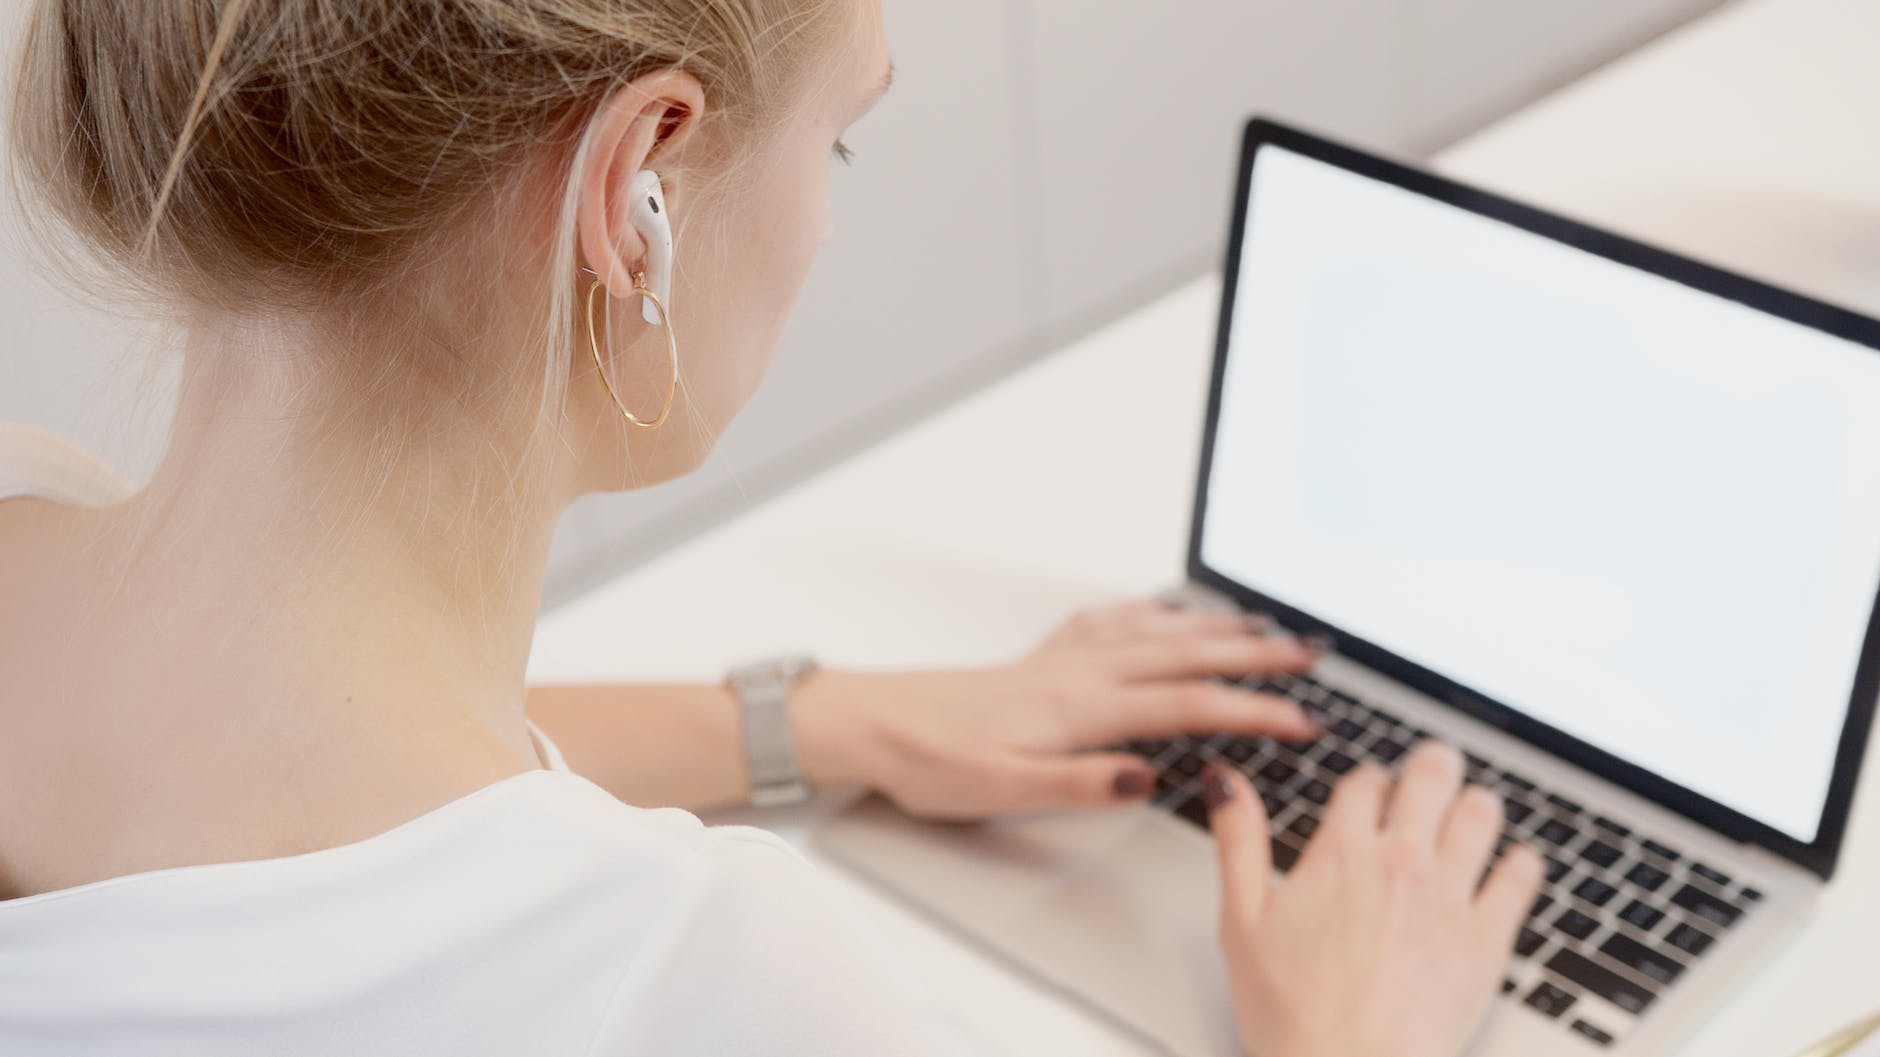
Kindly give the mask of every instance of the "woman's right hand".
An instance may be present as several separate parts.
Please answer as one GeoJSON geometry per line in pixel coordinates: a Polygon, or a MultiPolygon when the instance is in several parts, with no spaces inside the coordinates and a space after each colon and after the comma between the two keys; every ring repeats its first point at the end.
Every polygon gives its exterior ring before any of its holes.
{"type": "Polygon", "coordinates": [[[1216,766],[1204,779],[1219,848],[1223,885],[1222,938],[1243,1045],[1256,1057],[1454,1057],[1466,1045],[1497,992],[1520,925],[1538,893],[1543,861],[1531,847],[1513,845],[1483,881],[1502,825],[1500,798],[1480,787],[1463,788],[1463,760],[1454,747],[1427,741],[1409,757],[1397,782],[1377,764],[1362,765],[1339,783],[1320,827],[1283,884],[1273,887],[1267,822],[1262,804],[1244,775],[1216,766]]]}

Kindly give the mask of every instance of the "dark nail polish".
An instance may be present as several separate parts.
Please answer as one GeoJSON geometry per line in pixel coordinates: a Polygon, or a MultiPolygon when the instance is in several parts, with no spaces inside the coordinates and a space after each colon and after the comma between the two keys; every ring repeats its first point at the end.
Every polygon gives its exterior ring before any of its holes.
{"type": "Polygon", "coordinates": [[[1127,768],[1117,772],[1113,780],[1113,791],[1117,797],[1127,799],[1139,798],[1147,795],[1153,787],[1153,776],[1145,770],[1133,768],[1127,768]]]}
{"type": "Polygon", "coordinates": [[[1216,765],[1209,765],[1202,774],[1201,790],[1204,801],[1211,810],[1217,809],[1232,797],[1234,788],[1223,771],[1216,765]]]}

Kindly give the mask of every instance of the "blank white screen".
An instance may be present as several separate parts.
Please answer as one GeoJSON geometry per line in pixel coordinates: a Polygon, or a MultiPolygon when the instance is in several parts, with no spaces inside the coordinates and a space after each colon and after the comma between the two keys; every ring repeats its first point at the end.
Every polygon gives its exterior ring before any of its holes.
{"type": "Polygon", "coordinates": [[[1207,567],[1804,841],[1814,840],[1880,575],[1880,353],[1360,175],[1266,144],[1255,166],[1200,553],[1207,567]]]}

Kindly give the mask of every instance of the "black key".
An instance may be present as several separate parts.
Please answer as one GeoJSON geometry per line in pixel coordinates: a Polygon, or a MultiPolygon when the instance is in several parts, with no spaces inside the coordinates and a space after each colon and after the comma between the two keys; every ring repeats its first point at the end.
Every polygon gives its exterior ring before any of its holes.
{"type": "Polygon", "coordinates": [[[1319,820],[1314,816],[1307,814],[1302,814],[1287,827],[1291,832],[1299,836],[1302,842],[1309,839],[1316,831],[1319,825],[1319,820]]]}
{"type": "Polygon", "coordinates": [[[1296,768],[1281,760],[1275,759],[1270,761],[1258,771],[1259,776],[1277,786],[1283,784],[1297,774],[1296,768]]]}
{"type": "Polygon", "coordinates": [[[1739,894],[1740,898],[1746,902],[1758,902],[1763,898],[1763,894],[1758,890],[1752,887],[1745,886],[1739,894]]]}
{"type": "Polygon", "coordinates": [[[1575,836],[1575,830],[1566,823],[1556,818],[1549,818],[1537,828],[1536,835],[1549,842],[1556,845],[1563,845],[1575,836]]]}
{"type": "Polygon", "coordinates": [[[1570,868],[1567,863],[1551,855],[1546,855],[1544,859],[1545,876],[1548,883],[1553,883],[1557,882],[1568,873],[1570,868]]]}
{"type": "Polygon", "coordinates": [[[1236,763],[1246,763],[1257,753],[1257,743],[1252,738],[1237,738],[1228,743],[1221,751],[1223,756],[1236,763]]]}
{"type": "Polygon", "coordinates": [[[1594,825],[1618,837],[1622,838],[1630,836],[1631,830],[1625,826],[1604,816],[1596,815],[1593,819],[1594,825]]]}
{"type": "Polygon", "coordinates": [[[1209,829],[1209,811],[1204,801],[1198,797],[1190,797],[1185,799],[1175,807],[1174,814],[1204,829],[1209,829]]]}
{"type": "Polygon", "coordinates": [[[1669,874],[1648,863],[1638,862],[1626,875],[1626,880],[1649,892],[1655,892],[1668,880],[1669,874]]]}
{"type": "Polygon", "coordinates": [[[1348,718],[1340,718],[1330,726],[1329,732],[1338,738],[1346,742],[1352,742],[1363,736],[1365,730],[1362,726],[1348,718]]]}
{"type": "Polygon", "coordinates": [[[1618,893],[1616,888],[1596,878],[1588,877],[1574,888],[1574,895],[1595,906],[1604,906],[1618,893]]]}
{"type": "Polygon", "coordinates": [[[1622,854],[1618,848],[1599,840],[1592,840],[1580,853],[1582,858],[1593,863],[1602,868],[1608,868],[1612,866],[1621,858],[1622,854]]]}
{"type": "Polygon", "coordinates": [[[1289,843],[1275,838],[1271,843],[1272,862],[1275,868],[1282,872],[1289,871],[1298,860],[1300,852],[1289,843]]]}
{"type": "Polygon", "coordinates": [[[1571,1024],[1571,1029],[1575,1032],[1602,1046],[1609,1046],[1613,1040],[1612,1035],[1584,1020],[1577,1019],[1571,1024]]]}
{"type": "Polygon", "coordinates": [[[1570,949],[1560,949],[1546,963],[1547,968],[1568,980],[1609,1001],[1623,1010],[1635,1014],[1642,1013],[1656,997],[1653,992],[1616,972],[1606,969],[1570,949]]]}
{"type": "Polygon", "coordinates": [[[1335,749],[1327,752],[1321,763],[1322,768],[1338,775],[1342,775],[1350,771],[1356,766],[1356,762],[1350,757],[1335,749]]]}
{"type": "Polygon", "coordinates": [[[1169,764],[1169,769],[1180,776],[1192,778],[1200,774],[1204,766],[1204,761],[1192,751],[1179,756],[1169,764]]]}
{"type": "Polygon", "coordinates": [[[1689,867],[1691,873],[1721,888],[1725,888],[1731,883],[1731,878],[1727,875],[1713,869],[1704,864],[1693,861],[1689,867]]]}
{"type": "Polygon", "coordinates": [[[1181,779],[1168,770],[1157,772],[1155,780],[1155,790],[1152,797],[1156,803],[1166,805],[1172,803],[1175,798],[1186,795],[1185,791],[1180,787],[1181,779]]]}
{"type": "Polygon", "coordinates": [[[1537,917],[1553,905],[1555,901],[1553,896],[1542,893],[1531,906],[1528,916],[1532,918],[1537,917]]]}
{"type": "Polygon", "coordinates": [[[1557,1017],[1575,1003],[1577,996],[1549,982],[1543,982],[1524,999],[1524,1003],[1549,1017],[1557,1017]]]}
{"type": "Polygon", "coordinates": [[[1533,792],[1536,788],[1532,782],[1513,772],[1503,772],[1501,779],[1504,783],[1524,792],[1533,792]]]}
{"type": "Polygon", "coordinates": [[[1597,921],[1577,910],[1568,909],[1554,923],[1554,928],[1578,940],[1586,940],[1598,927],[1597,921]]]}
{"type": "Polygon", "coordinates": [[[1684,963],[1669,955],[1653,950],[1623,934],[1614,933],[1599,946],[1600,951],[1617,962],[1632,969],[1648,979],[1667,985],[1673,982],[1685,969],[1684,963]]]}
{"type": "Polygon", "coordinates": [[[1733,924],[1742,913],[1738,908],[1690,884],[1687,884],[1671,897],[1671,902],[1698,917],[1722,927],[1727,927],[1733,924]]]}
{"type": "Polygon", "coordinates": [[[1533,809],[1527,805],[1511,798],[1505,798],[1503,802],[1504,814],[1509,824],[1518,824],[1533,814],[1533,809]]]}
{"type": "Polygon", "coordinates": [[[1331,788],[1322,781],[1314,779],[1307,782],[1299,791],[1301,796],[1316,804],[1325,804],[1330,798],[1332,792],[1331,788]]]}
{"type": "Polygon", "coordinates": [[[1709,934],[1686,923],[1679,923],[1666,937],[1667,942],[1673,946],[1694,956],[1699,956],[1713,944],[1714,940],[1709,934]]]}
{"type": "Polygon", "coordinates": [[[1530,928],[1523,927],[1518,935],[1514,950],[1516,955],[1523,958],[1531,957],[1545,943],[1545,937],[1540,933],[1530,928]]]}
{"type": "Polygon", "coordinates": [[[1657,926],[1665,917],[1664,912],[1638,900],[1632,900],[1619,915],[1622,920],[1643,931],[1648,932],[1657,926]]]}
{"type": "Polygon", "coordinates": [[[1548,803],[1567,814],[1579,814],[1583,809],[1578,803],[1557,794],[1549,794],[1546,799],[1548,803]]]}
{"type": "Polygon", "coordinates": [[[1307,747],[1274,741],[1269,741],[1265,750],[1262,755],[1266,757],[1279,759],[1294,762],[1301,760],[1304,752],[1309,751],[1307,747]]]}
{"type": "Polygon", "coordinates": [[[1402,757],[1407,750],[1402,743],[1384,737],[1369,749],[1372,755],[1384,763],[1391,763],[1402,757]]]}
{"type": "Polygon", "coordinates": [[[1277,816],[1288,806],[1286,801],[1271,792],[1261,794],[1262,804],[1269,819],[1277,816]]]}
{"type": "Polygon", "coordinates": [[[1676,862],[1681,858],[1680,854],[1676,851],[1655,841],[1647,839],[1642,841],[1642,845],[1645,850],[1657,856],[1667,862],[1676,862]]]}
{"type": "Polygon", "coordinates": [[[1322,728],[1332,721],[1329,699],[1304,702],[1301,709],[1313,723],[1322,728]]]}
{"type": "Polygon", "coordinates": [[[1472,753],[1465,752],[1465,777],[1467,781],[1477,784],[1489,784],[1493,779],[1493,769],[1487,760],[1472,753]]]}

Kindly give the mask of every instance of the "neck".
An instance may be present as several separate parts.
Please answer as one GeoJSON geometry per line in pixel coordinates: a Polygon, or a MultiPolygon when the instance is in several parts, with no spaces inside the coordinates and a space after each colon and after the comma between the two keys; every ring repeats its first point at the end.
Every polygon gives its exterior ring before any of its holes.
{"type": "Polygon", "coordinates": [[[253,366],[257,349],[239,335],[193,336],[171,446],[152,483],[123,510],[124,591],[147,592],[157,611],[183,616],[160,631],[190,630],[191,677],[177,701],[225,701],[242,710],[281,709],[295,727],[333,722],[341,729],[401,729],[426,746],[485,742],[529,768],[537,762],[524,725],[523,680],[554,522],[570,496],[561,488],[519,495],[518,482],[553,480],[553,474],[522,464],[529,446],[476,415],[455,412],[444,425],[397,427],[355,403],[323,398],[318,381],[253,366]]]}

